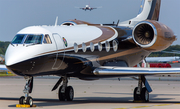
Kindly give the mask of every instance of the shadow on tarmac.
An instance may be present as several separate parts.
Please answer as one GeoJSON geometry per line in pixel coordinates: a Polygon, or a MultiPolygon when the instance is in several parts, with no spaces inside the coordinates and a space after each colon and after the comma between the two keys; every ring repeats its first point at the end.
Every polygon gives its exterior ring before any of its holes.
{"type": "MultiPolygon", "coordinates": [[[[75,97],[73,101],[60,101],[57,99],[48,99],[34,98],[33,101],[34,99],[34,104],[38,106],[37,107],[55,106],[68,105],[78,104],[95,103],[128,103],[126,104],[130,103],[134,103],[133,101],[133,97],[75,97]]],[[[163,103],[161,104],[168,103],[180,103],[180,101],[169,101],[174,99],[173,96],[180,96],[180,94],[151,94],[150,97],[150,102],[148,103],[152,104],[156,104],[163,103]],[[172,96],[172,98],[160,98],[162,97],[159,97],[163,95],[168,96],[172,96]]],[[[19,98],[2,97],[0,97],[0,100],[10,100],[17,101],[17,105],[19,102],[19,98]]],[[[7,107],[16,107],[16,104],[12,104],[14,105],[10,105],[7,107]]],[[[126,93],[129,94],[131,93],[126,93]]]]}

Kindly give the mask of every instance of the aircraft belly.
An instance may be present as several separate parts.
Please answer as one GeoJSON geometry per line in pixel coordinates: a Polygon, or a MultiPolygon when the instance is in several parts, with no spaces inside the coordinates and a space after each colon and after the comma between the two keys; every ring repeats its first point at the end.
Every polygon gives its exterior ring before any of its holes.
{"type": "MultiPolygon", "coordinates": [[[[76,53],[70,52],[66,52],[65,58],[63,62],[68,63],[67,69],[63,70],[62,72],[66,73],[68,76],[73,77],[77,77],[81,79],[85,79],[87,80],[110,77],[116,77],[115,75],[109,76],[97,76],[92,73],[94,69],[100,66],[113,66],[124,67],[133,66],[140,62],[142,59],[150,54],[151,53],[142,49],[137,48],[134,48],[130,49],[120,50],[116,53],[113,52],[115,51],[108,52],[104,51],[98,52],[100,51],[94,51],[93,54],[90,52],[80,52],[76,53]],[[69,73],[69,72],[73,72],[74,73],[69,73]],[[72,61],[73,60],[75,61],[72,61]]],[[[125,76],[127,75],[123,75],[121,76],[125,76]]]]}

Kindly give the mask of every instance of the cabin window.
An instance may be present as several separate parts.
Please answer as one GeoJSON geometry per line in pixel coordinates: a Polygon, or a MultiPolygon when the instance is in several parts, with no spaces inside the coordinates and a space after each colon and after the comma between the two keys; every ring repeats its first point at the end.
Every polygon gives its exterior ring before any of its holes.
{"type": "Polygon", "coordinates": [[[24,43],[29,44],[33,43],[34,44],[41,44],[42,43],[42,39],[43,35],[27,35],[27,37],[24,43]]]}
{"type": "Polygon", "coordinates": [[[43,43],[47,44],[51,44],[52,43],[50,38],[49,35],[45,35],[44,38],[43,43]]]}
{"type": "Polygon", "coordinates": [[[22,43],[23,40],[25,35],[16,35],[12,41],[11,43],[19,44],[22,43]]]}
{"type": "Polygon", "coordinates": [[[65,23],[61,25],[73,26],[75,25],[72,23],[65,23]]]}

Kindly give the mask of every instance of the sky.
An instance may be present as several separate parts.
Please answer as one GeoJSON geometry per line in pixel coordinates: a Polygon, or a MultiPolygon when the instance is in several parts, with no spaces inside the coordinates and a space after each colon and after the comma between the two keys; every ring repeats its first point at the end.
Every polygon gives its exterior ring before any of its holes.
{"type": "MultiPolygon", "coordinates": [[[[64,21],[66,21],[72,19],[76,19],[86,21],[92,23],[100,23],[98,24],[104,23],[108,23],[117,22],[118,20],[123,21],[125,21],[135,17],[138,14],[141,2],[141,0],[0,0],[0,41],[11,41],[18,31],[19,31],[24,28],[29,26],[40,25],[54,25],[56,17],[57,15],[58,17],[58,24],[60,24],[64,21]],[[89,5],[92,7],[103,7],[90,11],[84,11],[80,9],[76,8],[77,7],[84,7],[85,5],[89,5]]],[[[159,22],[160,22],[170,27],[174,32],[177,36],[177,41],[174,42],[173,45],[178,44],[180,44],[180,0],[161,0],[161,6],[160,17],[159,22]]]]}

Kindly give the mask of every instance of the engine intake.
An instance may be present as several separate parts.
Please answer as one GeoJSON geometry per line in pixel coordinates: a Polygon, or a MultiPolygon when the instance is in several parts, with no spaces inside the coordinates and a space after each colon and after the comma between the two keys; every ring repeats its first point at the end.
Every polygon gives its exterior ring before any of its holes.
{"type": "Polygon", "coordinates": [[[165,25],[156,21],[152,20],[145,20],[147,21],[142,21],[135,25],[134,29],[133,30],[132,36],[135,43],[141,47],[147,50],[152,51],[154,52],[163,50],[170,46],[176,39],[176,37],[171,29],[165,25]]]}
{"type": "Polygon", "coordinates": [[[133,38],[136,43],[137,44],[142,47],[145,48],[143,47],[148,47],[152,46],[155,42],[157,37],[157,32],[155,26],[150,23],[146,21],[142,21],[144,22],[141,22],[136,25],[134,30],[133,31],[133,38]]]}

